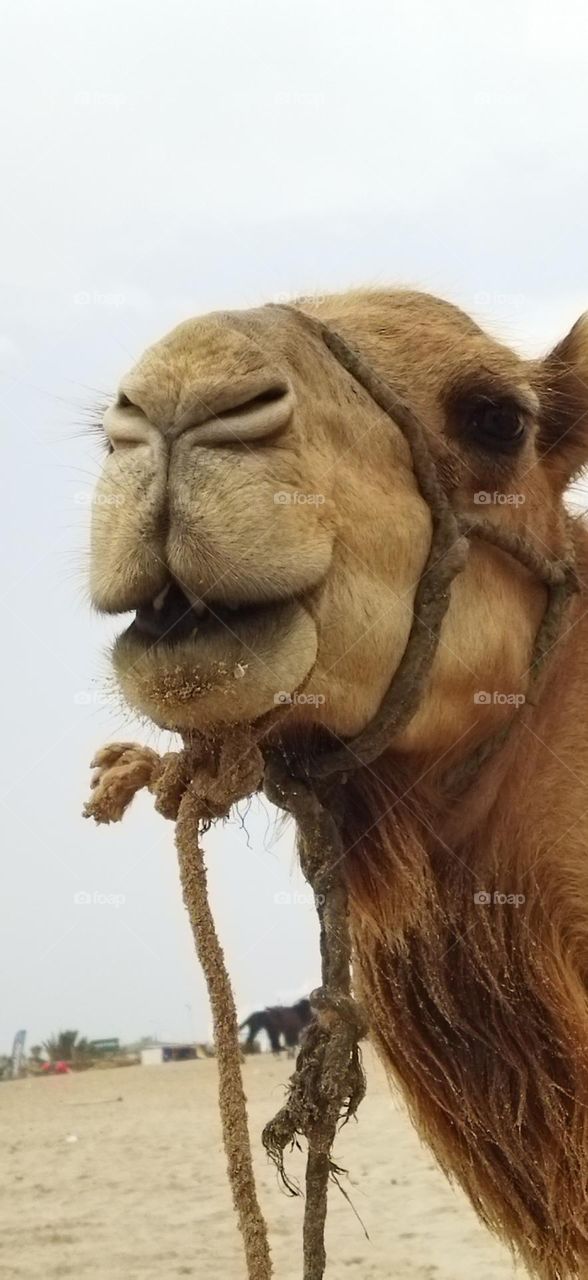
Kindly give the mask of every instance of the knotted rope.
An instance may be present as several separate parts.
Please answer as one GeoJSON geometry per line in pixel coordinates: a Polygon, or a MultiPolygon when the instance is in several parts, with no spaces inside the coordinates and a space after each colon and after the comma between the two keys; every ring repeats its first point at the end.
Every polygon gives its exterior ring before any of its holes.
{"type": "MultiPolygon", "coordinates": [[[[284,1171],[284,1152],[300,1133],[308,1140],[303,1247],[305,1280],[322,1280],[326,1263],[324,1236],[329,1178],[340,1172],[330,1156],[338,1124],[354,1115],[366,1089],[358,1043],[367,1030],[366,1015],[351,996],[351,944],[342,860],[346,774],[377,759],[412,718],[422,699],[439,642],[453,579],[463,568],[472,536],[482,538],[524,565],[547,586],[547,604],[536,638],[530,669],[532,688],[562,627],[565,606],[578,585],[570,552],[553,561],[541,555],[529,542],[483,521],[455,514],[440,484],[422,425],[411,409],[340,337],[318,321],[297,312],[301,323],[312,326],[342,365],[404,433],[410,447],[416,479],[431,512],[432,540],[427,561],[416,591],[412,625],[405,653],[375,718],[354,740],[312,758],[301,769],[303,777],[293,776],[279,751],[261,740],[261,729],[240,728],[217,738],[189,737],[181,751],[163,756],[130,743],[114,744],[97,753],[92,796],[84,812],[99,822],[119,821],[137,791],[145,786],[155,797],[155,809],[176,822],[176,841],[183,895],[210,997],[219,1067],[219,1097],[224,1143],[234,1203],[244,1244],[249,1280],[267,1280],[272,1271],[267,1232],[255,1189],[241,1070],[237,1020],[232,991],[210,908],[199,835],[215,818],[225,817],[234,803],[263,787],[269,799],[293,815],[298,828],[302,869],[315,894],[320,926],[322,986],[310,996],[316,1019],[305,1032],[285,1104],[263,1132],[263,1142],[289,1190],[297,1190],[284,1171]]],[[[512,722],[477,747],[444,781],[447,789],[458,795],[510,733],[512,722]]]]}
{"type": "Polygon", "coordinates": [[[300,856],[303,873],[313,890],[319,918],[322,971],[322,987],[311,994],[311,1004],[317,1017],[306,1031],[285,1104],[261,1135],[265,1148],[276,1163],[286,1187],[297,1190],[285,1175],[283,1153],[300,1133],[307,1138],[309,1150],[306,1173],[306,1200],[303,1233],[304,1280],[322,1280],[326,1263],[324,1239],[329,1174],[340,1172],[330,1157],[339,1122],[354,1115],[365,1093],[365,1082],[358,1042],[367,1033],[368,1025],[364,1013],[351,996],[351,942],[347,916],[347,896],[341,871],[344,851],[341,832],[343,815],[341,794],[331,801],[331,808],[324,807],[315,791],[305,783],[290,777],[279,754],[270,754],[266,761],[265,793],[274,804],[291,812],[300,833],[300,856]]]}
{"type": "Polygon", "coordinates": [[[232,805],[257,789],[264,769],[261,754],[249,735],[235,733],[222,744],[188,741],[183,751],[162,756],[147,748],[127,743],[113,744],[99,752],[92,763],[97,770],[92,782],[93,794],[83,813],[101,823],[120,820],[137,791],[145,786],[155,797],[155,808],[166,817],[176,821],[176,843],[183,897],[188,912],[198,957],[204,973],[211,1005],[219,1074],[219,1102],[223,1139],[233,1200],[243,1241],[249,1278],[269,1280],[272,1270],[266,1226],[256,1194],[242,1076],[237,1015],[231,985],[208,899],[207,880],[200,838],[201,829],[215,818],[226,817],[232,805]]]}
{"type": "Polygon", "coordinates": [[[266,760],[249,732],[237,730],[221,741],[190,738],[182,751],[161,757],[151,749],[128,743],[112,744],[99,751],[93,762],[92,795],[83,813],[102,824],[121,819],[137,791],[145,787],[155,796],[155,807],[162,815],[176,821],[176,842],[182,888],[198,955],[208,986],[219,1066],[219,1102],[227,1164],[250,1280],[264,1280],[272,1274],[267,1232],[255,1189],[242,1078],[237,1018],[231,986],[208,900],[206,875],[199,834],[213,819],[226,817],[233,804],[255,792],[263,781],[268,798],[294,815],[301,837],[302,868],[314,891],[319,912],[321,936],[322,986],[310,996],[316,1018],[304,1036],[287,1102],[262,1134],[265,1147],[277,1164],[286,1187],[297,1190],[284,1171],[283,1152],[302,1133],[309,1141],[304,1228],[304,1280],[320,1280],[325,1268],[324,1228],[329,1174],[339,1172],[330,1155],[339,1120],[354,1114],[366,1090],[357,1041],[367,1032],[366,1020],[350,992],[351,947],[345,890],[338,868],[342,852],[340,829],[335,819],[307,785],[289,776],[279,756],[273,755],[266,760]]]}

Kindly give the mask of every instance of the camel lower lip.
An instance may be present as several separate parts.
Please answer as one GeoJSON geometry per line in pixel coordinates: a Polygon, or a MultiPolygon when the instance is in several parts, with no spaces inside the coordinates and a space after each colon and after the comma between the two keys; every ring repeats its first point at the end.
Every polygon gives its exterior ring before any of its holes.
{"type": "Polygon", "coordinates": [[[275,708],[284,691],[291,693],[306,679],[316,660],[317,630],[310,613],[298,600],[243,607],[216,617],[209,614],[186,634],[181,632],[154,639],[132,623],[115,642],[112,657],[114,668],[125,698],[132,709],[148,717],[163,728],[179,731],[254,720],[275,708]]]}

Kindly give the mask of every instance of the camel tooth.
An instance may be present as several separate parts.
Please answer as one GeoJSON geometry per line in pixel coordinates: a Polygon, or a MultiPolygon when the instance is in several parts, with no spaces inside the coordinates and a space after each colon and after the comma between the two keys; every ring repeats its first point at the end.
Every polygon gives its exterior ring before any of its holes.
{"type": "Polygon", "coordinates": [[[168,582],[164,587],[153,599],[152,604],[154,609],[158,611],[162,608],[169,589],[170,584],[168,582]]]}

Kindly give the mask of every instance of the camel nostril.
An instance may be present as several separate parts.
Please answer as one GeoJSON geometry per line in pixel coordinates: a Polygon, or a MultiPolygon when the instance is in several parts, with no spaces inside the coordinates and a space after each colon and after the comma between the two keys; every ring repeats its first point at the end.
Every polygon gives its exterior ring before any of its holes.
{"type": "Polygon", "coordinates": [[[105,413],[103,421],[104,430],[110,446],[110,451],[133,447],[147,442],[150,432],[150,426],[147,418],[143,410],[123,393],[119,393],[117,400],[105,413]]]}
{"type": "Polygon", "coordinates": [[[273,381],[260,386],[258,378],[255,383],[246,387],[228,388],[212,404],[201,400],[192,409],[185,412],[177,425],[177,433],[193,429],[193,444],[209,445],[251,441],[273,435],[285,427],[292,417],[295,404],[295,395],[289,382],[285,380],[273,381]]]}
{"type": "Polygon", "coordinates": [[[245,412],[249,413],[265,406],[274,404],[283,399],[284,395],[288,393],[288,388],[281,386],[272,386],[224,411],[221,416],[228,419],[232,416],[245,412]]]}
{"type": "Polygon", "coordinates": [[[190,443],[204,445],[246,442],[274,435],[287,425],[294,411],[295,395],[288,379],[255,375],[234,385],[228,380],[213,391],[201,384],[184,395],[184,403],[179,412],[174,404],[163,406],[151,392],[149,397],[143,388],[133,397],[121,389],[114,405],[109,408],[104,418],[104,428],[113,450],[125,449],[146,443],[156,437],[172,440],[186,432],[194,432],[190,443]]]}

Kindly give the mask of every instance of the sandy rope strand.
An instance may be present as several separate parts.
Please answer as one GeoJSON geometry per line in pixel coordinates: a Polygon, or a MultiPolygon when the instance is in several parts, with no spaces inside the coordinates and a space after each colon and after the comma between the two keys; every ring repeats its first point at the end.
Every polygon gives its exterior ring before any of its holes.
{"type": "Polygon", "coordinates": [[[278,755],[266,759],[265,792],[274,803],[290,812],[296,821],[301,838],[300,851],[302,870],[317,899],[321,933],[322,986],[311,994],[311,1004],[316,1015],[314,1023],[305,1031],[285,1104],[265,1128],[262,1140],[288,1188],[294,1190],[284,1171],[284,1150],[302,1133],[308,1141],[306,1176],[306,1199],[303,1230],[303,1280],[322,1280],[326,1266],[325,1232],[329,1177],[340,1172],[332,1158],[332,1150],[340,1121],[354,1115],[366,1089],[358,1043],[368,1029],[364,1013],[351,996],[351,948],[347,896],[341,862],[340,812],[336,816],[322,804],[314,790],[289,776],[278,755]]]}
{"type": "Polygon", "coordinates": [[[200,811],[197,798],[188,787],[180,805],[176,829],[176,841],[183,897],[189,916],[197,953],[205,976],[211,1005],[219,1075],[219,1100],[224,1145],[233,1199],[244,1244],[249,1280],[270,1280],[272,1268],[266,1225],[258,1201],[253,1172],[246,1106],[242,1080],[237,1017],[231,985],[225,965],[223,951],[216,932],[207,894],[207,878],[199,837],[200,811]]]}

